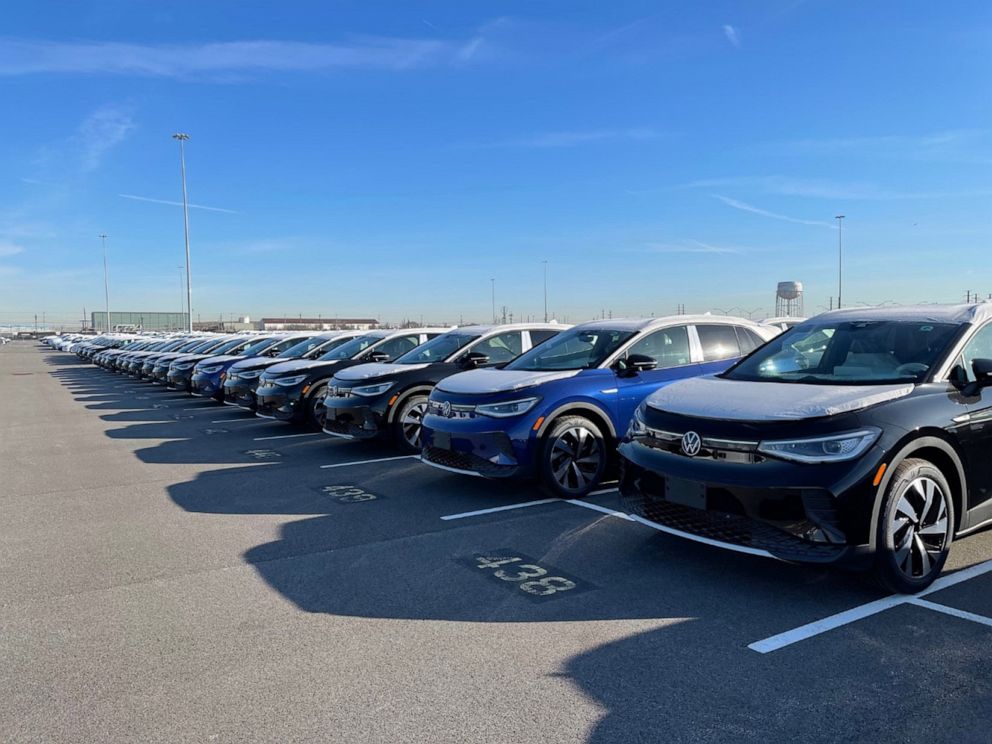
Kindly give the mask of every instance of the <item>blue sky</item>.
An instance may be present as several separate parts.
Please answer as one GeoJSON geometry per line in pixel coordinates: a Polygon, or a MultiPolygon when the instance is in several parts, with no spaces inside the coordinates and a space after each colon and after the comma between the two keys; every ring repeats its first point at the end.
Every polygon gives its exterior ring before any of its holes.
{"type": "Polygon", "coordinates": [[[825,306],[836,290],[836,214],[845,213],[845,302],[957,301],[969,289],[992,294],[992,4],[956,1],[952,9],[930,2],[574,2],[539,0],[498,2],[161,2],[95,1],[74,3],[34,1],[5,8],[0,48],[0,153],[0,324],[38,312],[66,320],[103,306],[100,232],[109,234],[112,306],[122,310],[179,310],[182,212],[181,199],[176,131],[187,131],[194,315],[303,313],[434,320],[488,319],[492,277],[498,300],[519,316],[542,314],[542,263],[549,260],[551,309],[574,322],[610,309],[615,316],[733,308],[772,310],[775,282],[797,278],[807,284],[807,310],[825,306]]]}

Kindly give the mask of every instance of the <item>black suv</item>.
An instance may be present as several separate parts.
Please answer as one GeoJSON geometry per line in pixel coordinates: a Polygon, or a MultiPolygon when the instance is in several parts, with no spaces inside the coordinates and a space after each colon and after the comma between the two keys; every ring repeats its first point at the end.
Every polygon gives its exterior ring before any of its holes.
{"type": "Polygon", "coordinates": [[[390,363],[361,364],[336,372],[324,401],[326,412],[323,430],[330,435],[356,439],[369,439],[388,431],[398,448],[410,453],[421,452],[421,426],[431,390],[441,380],[455,373],[480,367],[501,366],[568,327],[555,324],[509,324],[463,327],[439,336],[390,363]]]}
{"type": "Polygon", "coordinates": [[[256,415],[265,418],[308,423],[318,428],[323,427],[325,410],[323,403],[328,383],[335,373],[345,367],[367,362],[383,362],[395,359],[448,330],[439,328],[413,328],[398,330],[384,329],[366,332],[312,360],[301,359],[284,362],[268,368],[262,375],[256,391],[256,415]]]}
{"type": "Polygon", "coordinates": [[[860,309],[827,312],[783,333],[722,374],[677,382],[649,396],[640,407],[619,450],[623,465],[621,493],[630,511],[669,532],[740,551],[794,561],[872,568],[885,586],[897,592],[917,592],[929,586],[942,570],[952,541],[992,521],[992,302],[974,305],[860,309]]]}

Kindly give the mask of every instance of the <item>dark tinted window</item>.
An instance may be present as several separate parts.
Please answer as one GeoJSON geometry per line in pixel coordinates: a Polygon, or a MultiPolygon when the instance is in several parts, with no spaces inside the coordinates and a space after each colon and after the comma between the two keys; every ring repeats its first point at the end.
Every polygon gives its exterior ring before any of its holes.
{"type": "Polygon", "coordinates": [[[560,331],[539,329],[537,330],[530,330],[530,334],[532,347],[537,345],[555,336],[560,331]]]}
{"type": "Polygon", "coordinates": [[[716,361],[740,356],[741,350],[734,326],[728,325],[697,325],[696,327],[702,348],[704,361],[716,361]]]}
{"type": "Polygon", "coordinates": [[[390,360],[395,359],[420,345],[420,335],[412,335],[402,336],[390,339],[377,346],[373,351],[387,354],[390,360]]]}
{"type": "Polygon", "coordinates": [[[750,329],[738,326],[736,329],[741,351],[745,355],[749,353],[763,344],[764,340],[750,329]]]}

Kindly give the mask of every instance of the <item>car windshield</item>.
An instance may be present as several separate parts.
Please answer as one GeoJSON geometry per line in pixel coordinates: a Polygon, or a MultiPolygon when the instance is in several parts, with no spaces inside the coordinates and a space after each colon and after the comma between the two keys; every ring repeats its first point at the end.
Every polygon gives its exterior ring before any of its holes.
{"type": "Polygon", "coordinates": [[[245,338],[235,338],[237,339],[232,339],[211,350],[211,353],[221,355],[245,343],[245,338]]]}
{"type": "Polygon", "coordinates": [[[318,359],[320,361],[333,361],[350,359],[368,349],[371,345],[383,340],[382,336],[360,336],[351,339],[347,342],[321,355],[318,359]]]}
{"type": "Polygon", "coordinates": [[[277,354],[275,358],[282,359],[295,359],[305,355],[307,352],[315,350],[325,340],[318,337],[312,337],[301,340],[277,354]]]}
{"type": "Polygon", "coordinates": [[[480,334],[447,333],[436,337],[397,358],[394,363],[399,364],[419,364],[443,361],[467,345],[480,338],[480,334]]]}
{"type": "Polygon", "coordinates": [[[324,341],[307,352],[303,354],[300,358],[305,359],[317,359],[322,355],[352,340],[354,336],[344,336],[342,337],[324,341]]]}
{"type": "Polygon", "coordinates": [[[237,355],[248,357],[255,356],[262,354],[265,350],[279,342],[281,339],[277,337],[273,338],[264,338],[254,340],[237,353],[237,355]]]}
{"type": "Polygon", "coordinates": [[[529,351],[507,365],[505,369],[544,371],[590,369],[598,367],[636,333],[631,330],[596,328],[583,329],[576,328],[560,334],[529,351]]]}
{"type": "Polygon", "coordinates": [[[961,327],[957,324],[891,320],[805,323],[787,331],[729,370],[723,377],[733,380],[845,385],[920,383],[940,360],[961,327]]]}
{"type": "Polygon", "coordinates": [[[199,339],[188,341],[177,348],[177,351],[188,352],[194,350],[203,344],[203,340],[199,339]]]}

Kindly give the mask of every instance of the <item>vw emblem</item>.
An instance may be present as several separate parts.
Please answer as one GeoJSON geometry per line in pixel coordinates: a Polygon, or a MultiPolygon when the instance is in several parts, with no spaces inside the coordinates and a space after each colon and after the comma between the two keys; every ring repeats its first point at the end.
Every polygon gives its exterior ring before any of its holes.
{"type": "Polygon", "coordinates": [[[451,418],[452,408],[450,401],[443,401],[441,405],[441,413],[445,418],[451,418]]]}
{"type": "Polygon", "coordinates": [[[681,440],[681,449],[684,454],[689,457],[694,457],[700,452],[701,446],[701,439],[697,432],[689,431],[684,434],[681,440]]]}

